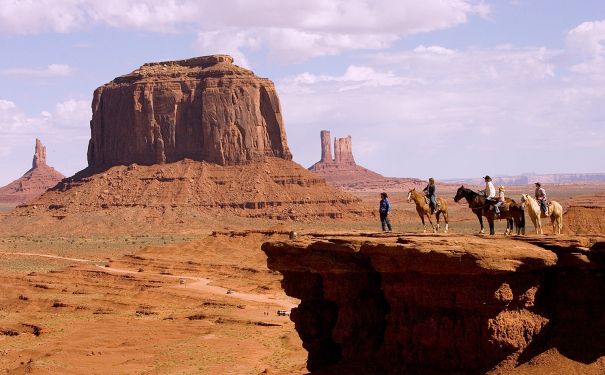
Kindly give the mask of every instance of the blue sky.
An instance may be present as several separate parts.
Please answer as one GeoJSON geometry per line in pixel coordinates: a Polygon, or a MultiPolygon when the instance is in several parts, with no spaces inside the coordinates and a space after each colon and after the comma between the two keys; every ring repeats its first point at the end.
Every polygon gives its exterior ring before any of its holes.
{"type": "Polygon", "coordinates": [[[306,167],[319,159],[319,130],[330,129],[333,136],[351,135],[357,163],[385,175],[446,178],[519,173],[604,172],[605,122],[605,1],[589,1],[361,0],[258,1],[128,0],[0,0],[0,43],[3,57],[0,61],[0,186],[17,178],[29,168],[36,136],[47,145],[48,163],[68,176],[85,167],[92,93],[95,88],[148,62],[219,53],[233,54],[237,62],[274,81],[280,95],[289,144],[296,161],[306,167]]]}

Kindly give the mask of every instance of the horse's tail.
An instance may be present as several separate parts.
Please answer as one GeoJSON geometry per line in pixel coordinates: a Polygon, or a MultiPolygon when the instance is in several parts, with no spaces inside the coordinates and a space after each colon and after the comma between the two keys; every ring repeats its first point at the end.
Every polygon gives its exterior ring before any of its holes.
{"type": "Polygon", "coordinates": [[[523,206],[519,204],[518,209],[518,220],[514,221],[517,225],[517,229],[516,227],[517,234],[525,234],[525,210],[523,206]]]}

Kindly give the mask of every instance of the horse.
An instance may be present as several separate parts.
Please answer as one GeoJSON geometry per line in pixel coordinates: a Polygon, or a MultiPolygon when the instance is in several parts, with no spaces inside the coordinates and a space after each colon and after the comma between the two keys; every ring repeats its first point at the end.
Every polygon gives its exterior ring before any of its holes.
{"type": "Polygon", "coordinates": [[[448,210],[447,201],[441,198],[436,199],[438,207],[434,214],[436,215],[437,223],[437,227],[435,228],[432,222],[430,212],[431,210],[429,205],[425,198],[425,195],[416,191],[415,188],[409,190],[407,199],[410,204],[413,200],[416,206],[416,210],[420,218],[421,218],[424,229],[424,232],[426,232],[426,227],[424,217],[426,215],[433,229],[433,232],[437,232],[440,228],[440,216],[442,213],[444,218],[445,224],[445,228],[444,233],[447,233],[449,228],[448,214],[448,210]]]}
{"type": "MultiPolygon", "coordinates": [[[[457,204],[462,198],[466,199],[471,209],[478,219],[481,227],[480,234],[484,233],[483,216],[485,216],[488,221],[491,236],[495,234],[494,223],[496,216],[495,211],[491,209],[491,205],[488,201],[485,196],[465,187],[462,185],[457,191],[454,200],[457,204]]],[[[510,198],[505,198],[505,201],[500,210],[500,218],[507,220],[507,226],[504,235],[512,234],[514,224],[518,235],[525,233],[525,225],[524,212],[523,207],[510,198]]]]}
{"type": "MultiPolygon", "coordinates": [[[[548,216],[543,213],[537,200],[527,194],[522,194],[521,198],[521,202],[526,204],[528,208],[530,217],[536,230],[536,234],[543,234],[541,222],[541,218],[545,218],[548,216]]],[[[563,223],[563,210],[561,204],[555,201],[550,201],[548,204],[548,210],[554,234],[561,234],[563,223]]]]}

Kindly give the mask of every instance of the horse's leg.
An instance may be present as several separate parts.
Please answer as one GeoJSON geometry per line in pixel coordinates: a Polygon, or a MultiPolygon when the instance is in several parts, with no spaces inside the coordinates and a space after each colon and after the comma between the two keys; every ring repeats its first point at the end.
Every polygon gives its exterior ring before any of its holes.
{"type": "Polygon", "coordinates": [[[543,234],[543,232],[541,223],[541,219],[538,215],[537,219],[538,227],[537,234],[543,234]]]}
{"type": "Polygon", "coordinates": [[[551,221],[551,225],[553,229],[553,234],[557,234],[556,225],[556,220],[555,215],[551,215],[550,218],[551,221]]]}
{"type": "Polygon", "coordinates": [[[449,222],[447,210],[446,212],[444,212],[445,229],[444,233],[447,233],[449,228],[448,229],[449,225],[449,222]]]}
{"type": "Polygon", "coordinates": [[[424,215],[422,215],[420,216],[422,221],[423,227],[423,233],[426,233],[426,227],[425,222],[424,215]]]}
{"type": "Polygon", "coordinates": [[[436,229],[432,221],[431,216],[431,215],[427,213],[427,217],[429,221],[429,223],[430,223],[434,233],[436,233],[436,229]]]}
{"type": "Polygon", "coordinates": [[[480,227],[481,227],[479,234],[483,234],[484,232],[484,228],[483,221],[481,213],[477,214],[478,219],[480,223],[480,227]]]}
{"type": "Polygon", "coordinates": [[[538,219],[530,214],[530,217],[534,226],[536,234],[539,234],[538,223],[538,219]]]}
{"type": "Polygon", "coordinates": [[[437,227],[437,231],[441,230],[440,229],[440,219],[441,211],[439,211],[436,213],[437,227]]]}
{"type": "Polygon", "coordinates": [[[488,221],[490,231],[490,235],[495,235],[494,222],[493,218],[488,217],[487,219],[488,221]]]}

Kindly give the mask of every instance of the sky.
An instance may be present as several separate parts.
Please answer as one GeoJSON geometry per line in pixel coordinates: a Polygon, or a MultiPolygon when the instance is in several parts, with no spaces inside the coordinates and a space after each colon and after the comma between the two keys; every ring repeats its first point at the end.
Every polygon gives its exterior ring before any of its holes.
{"type": "Polygon", "coordinates": [[[352,136],[354,157],[360,165],[387,176],[451,178],[530,173],[605,173],[605,1],[593,0],[220,0],[0,0],[0,187],[17,178],[30,168],[36,136],[46,144],[48,163],[68,176],[86,167],[86,150],[90,134],[91,102],[94,89],[149,62],[223,53],[233,55],[236,63],[274,81],[279,95],[289,144],[295,161],[307,168],[320,159],[320,130],[327,129],[336,137],[352,136]]]}

